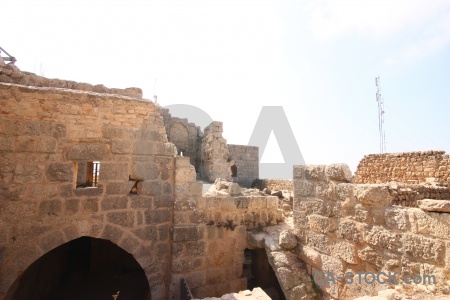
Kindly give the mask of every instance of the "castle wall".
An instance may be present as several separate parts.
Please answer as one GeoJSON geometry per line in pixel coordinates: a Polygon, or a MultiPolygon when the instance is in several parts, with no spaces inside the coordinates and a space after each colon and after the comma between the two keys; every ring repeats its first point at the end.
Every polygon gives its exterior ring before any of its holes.
{"type": "Polygon", "coordinates": [[[220,178],[231,180],[232,178],[231,166],[232,166],[230,154],[226,139],[222,138],[223,126],[222,122],[214,121],[205,128],[202,140],[202,167],[203,173],[201,177],[213,183],[215,179],[220,178]]]}
{"type": "Polygon", "coordinates": [[[201,143],[202,133],[199,127],[193,123],[189,123],[187,119],[183,119],[171,116],[168,109],[163,108],[162,112],[164,123],[169,141],[175,145],[178,150],[178,154],[189,157],[192,165],[196,168],[196,172],[199,173],[201,164],[201,143]]]}
{"type": "Polygon", "coordinates": [[[69,80],[51,79],[37,75],[33,73],[22,71],[12,63],[0,67],[0,82],[18,84],[28,86],[43,87],[58,88],[91,92],[106,94],[112,94],[125,96],[142,99],[142,89],[134,87],[122,89],[114,88],[108,88],[101,84],[94,85],[86,83],[81,83],[69,80]]]}
{"type": "Polygon", "coordinates": [[[277,211],[278,201],[277,197],[262,195],[258,193],[254,195],[240,195],[232,196],[227,192],[221,192],[216,195],[201,195],[203,184],[195,182],[195,171],[188,158],[182,157],[177,157],[176,181],[174,211],[172,276],[170,299],[178,299],[180,288],[180,279],[185,278],[195,298],[218,297],[227,293],[246,289],[247,282],[243,275],[244,251],[247,246],[247,231],[253,229],[276,224],[282,221],[281,211],[277,211]]]}
{"type": "Polygon", "coordinates": [[[260,179],[255,181],[253,186],[258,189],[262,190],[265,188],[267,188],[272,191],[280,191],[282,190],[293,191],[293,181],[289,179],[260,179]]]}
{"type": "Polygon", "coordinates": [[[237,177],[233,180],[241,185],[241,186],[250,187],[252,186],[253,181],[259,178],[259,148],[253,146],[237,145],[229,144],[228,147],[230,154],[231,159],[236,167],[237,173],[237,177]]]}
{"type": "MultiPolygon", "coordinates": [[[[409,199],[416,204],[410,207],[396,205],[399,196],[409,196],[401,189],[410,189],[412,185],[400,184],[352,184],[350,171],[346,165],[294,166],[294,215],[295,233],[299,242],[295,250],[298,256],[307,266],[308,271],[312,276],[321,272],[326,275],[331,274],[335,281],[326,281],[319,273],[317,284],[324,294],[333,299],[351,299],[366,295],[377,295],[378,291],[395,286],[404,288],[403,292],[408,295],[420,292],[444,292],[449,279],[448,272],[450,265],[450,200],[448,187],[436,187],[440,193],[429,186],[415,185],[416,191],[420,191],[419,195],[413,194],[422,200],[409,199]],[[372,282],[370,276],[359,279],[356,272],[370,272],[374,274],[396,272],[398,281],[406,275],[419,276],[424,279],[426,275],[435,275],[436,283],[427,286],[392,284],[381,284],[376,281],[372,282]]],[[[373,166],[377,172],[379,164],[373,166]]],[[[365,169],[365,174],[369,174],[370,170],[365,169]]],[[[402,157],[412,157],[407,154],[402,157]]],[[[388,279],[382,276],[380,280],[388,279]]]]}
{"type": "Polygon", "coordinates": [[[174,185],[176,148],[168,142],[160,113],[160,107],[151,102],[128,97],[62,89],[29,87],[0,83],[0,253],[0,295],[5,294],[16,278],[34,261],[55,247],[82,236],[88,236],[110,240],[134,256],[146,273],[151,289],[153,299],[166,299],[170,283],[171,247],[170,229],[173,222],[174,185]],[[100,161],[100,172],[97,187],[77,188],[77,173],[86,169],[77,166],[96,161],[100,161]]]}
{"type": "Polygon", "coordinates": [[[443,151],[425,151],[421,152],[390,153],[382,154],[371,154],[364,157],[359,164],[353,180],[354,183],[384,183],[394,181],[411,184],[417,184],[427,182],[436,182],[447,185],[450,185],[450,156],[443,151]]]}

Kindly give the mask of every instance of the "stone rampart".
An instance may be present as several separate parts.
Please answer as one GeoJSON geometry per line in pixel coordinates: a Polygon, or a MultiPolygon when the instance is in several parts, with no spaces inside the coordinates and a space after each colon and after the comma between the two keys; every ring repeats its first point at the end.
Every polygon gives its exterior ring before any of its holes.
{"type": "Polygon", "coordinates": [[[417,184],[427,182],[433,182],[448,185],[450,184],[450,158],[448,154],[446,156],[445,151],[424,151],[420,152],[391,153],[381,154],[371,154],[364,157],[359,164],[353,180],[354,183],[385,183],[393,181],[409,184],[417,184]]]}
{"type": "Polygon", "coordinates": [[[412,195],[412,186],[397,184],[352,184],[350,171],[346,165],[294,166],[294,216],[295,232],[299,242],[295,250],[299,258],[306,263],[309,274],[332,274],[334,281],[326,280],[319,275],[316,283],[327,297],[334,299],[352,299],[356,297],[368,295],[377,295],[378,291],[394,286],[399,289],[406,295],[433,293],[448,293],[450,238],[450,214],[449,187],[434,188],[426,185],[415,185],[416,196],[423,200],[414,200],[417,207],[403,207],[395,205],[398,197],[406,196],[405,200],[412,195]],[[361,280],[359,285],[357,272],[387,273],[397,273],[397,281],[407,275],[420,276],[433,275],[436,279],[436,284],[418,285],[385,284],[361,280]],[[437,193],[435,189],[439,189],[442,200],[425,199],[437,193]],[[353,284],[346,282],[353,279],[353,284]]]}
{"type": "Polygon", "coordinates": [[[176,148],[168,142],[160,113],[160,107],[151,102],[123,96],[53,88],[25,87],[19,85],[0,83],[0,253],[0,295],[6,293],[18,276],[37,259],[54,248],[83,236],[87,236],[109,240],[131,253],[146,273],[154,299],[167,299],[170,280],[171,244],[170,230],[173,218],[174,177],[176,148]],[[100,162],[100,171],[97,184],[93,187],[92,172],[86,175],[92,179],[83,186],[77,184],[78,173],[87,170],[78,166],[100,162]]]}
{"type": "Polygon", "coordinates": [[[69,80],[51,79],[28,72],[23,72],[16,66],[12,64],[8,64],[4,66],[0,66],[0,82],[11,83],[28,86],[58,88],[76,90],[106,94],[113,94],[125,96],[142,99],[142,89],[134,87],[122,89],[114,88],[108,88],[101,84],[95,85],[85,83],[81,83],[69,80]]]}

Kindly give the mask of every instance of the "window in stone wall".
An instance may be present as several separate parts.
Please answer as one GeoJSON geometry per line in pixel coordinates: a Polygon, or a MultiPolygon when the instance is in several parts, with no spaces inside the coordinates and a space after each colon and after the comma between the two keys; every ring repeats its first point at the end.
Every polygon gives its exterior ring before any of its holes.
{"type": "Polygon", "coordinates": [[[94,161],[90,162],[77,162],[73,164],[75,164],[76,178],[76,182],[75,187],[80,188],[97,187],[99,178],[100,168],[100,161],[94,161]]]}
{"type": "Polygon", "coordinates": [[[231,167],[232,177],[237,177],[237,167],[236,165],[232,165],[231,167]]]}

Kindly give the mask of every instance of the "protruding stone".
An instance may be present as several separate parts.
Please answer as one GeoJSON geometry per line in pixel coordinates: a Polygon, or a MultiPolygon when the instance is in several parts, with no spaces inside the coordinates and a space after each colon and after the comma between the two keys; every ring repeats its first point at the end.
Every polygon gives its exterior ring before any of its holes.
{"type": "Polygon", "coordinates": [[[297,245],[297,239],[295,235],[292,231],[288,230],[287,230],[280,232],[279,241],[279,245],[283,248],[290,250],[294,249],[297,245]]]}
{"type": "Polygon", "coordinates": [[[450,213],[450,200],[440,200],[426,199],[422,199],[424,200],[419,200],[417,201],[418,207],[425,211],[436,212],[441,212],[450,213]]]}

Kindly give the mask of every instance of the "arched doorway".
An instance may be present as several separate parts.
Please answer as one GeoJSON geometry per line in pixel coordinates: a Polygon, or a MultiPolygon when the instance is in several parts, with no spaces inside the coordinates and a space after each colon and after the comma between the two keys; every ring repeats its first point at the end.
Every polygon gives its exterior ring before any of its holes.
{"type": "Polygon", "coordinates": [[[110,241],[89,237],[82,237],[64,244],[50,251],[38,259],[25,270],[16,280],[10,288],[4,300],[39,299],[63,299],[70,300],[80,299],[111,300],[113,295],[120,291],[118,300],[134,299],[151,300],[149,285],[144,271],[132,255],[110,241]]]}
{"type": "Polygon", "coordinates": [[[232,177],[234,178],[238,176],[237,170],[237,166],[236,165],[232,165],[231,168],[232,177]]]}

